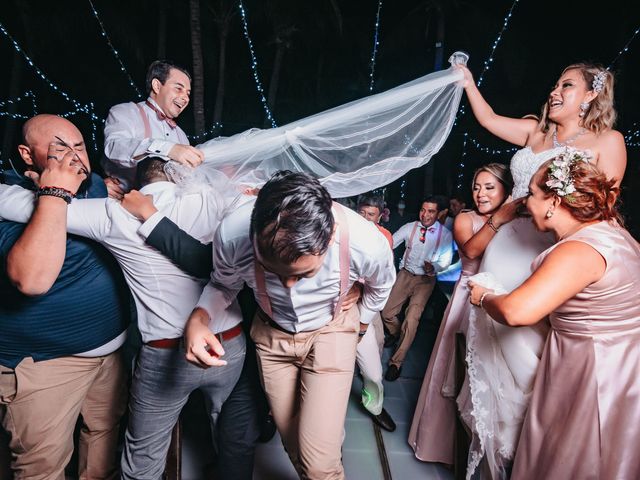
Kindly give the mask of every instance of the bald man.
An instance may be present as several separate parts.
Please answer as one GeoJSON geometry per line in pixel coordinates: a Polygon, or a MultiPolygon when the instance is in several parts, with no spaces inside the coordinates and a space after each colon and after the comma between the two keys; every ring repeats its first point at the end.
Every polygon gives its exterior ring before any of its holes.
{"type": "Polygon", "coordinates": [[[11,466],[15,479],[64,479],[64,470],[73,452],[73,431],[80,413],[84,421],[79,444],[79,477],[85,479],[109,479],[117,477],[116,447],[120,420],[126,406],[126,377],[119,351],[124,340],[129,314],[129,295],[117,264],[103,248],[91,241],[66,235],[67,206],[73,196],[106,197],[107,191],[103,181],[91,172],[82,134],[70,121],[53,115],[39,115],[27,121],[23,129],[24,142],[17,148],[26,168],[25,176],[12,171],[4,172],[4,183],[0,189],[29,188],[37,192],[38,200],[34,213],[27,225],[4,221],[0,222],[0,332],[0,422],[10,436],[11,466]]]}

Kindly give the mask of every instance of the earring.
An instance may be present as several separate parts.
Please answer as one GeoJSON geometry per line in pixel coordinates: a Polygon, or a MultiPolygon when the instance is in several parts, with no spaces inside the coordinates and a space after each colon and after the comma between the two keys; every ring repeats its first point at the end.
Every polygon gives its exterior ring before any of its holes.
{"type": "Polygon", "coordinates": [[[552,217],[553,215],[553,211],[549,209],[546,213],[545,217],[548,219],[552,217]]]}
{"type": "Polygon", "coordinates": [[[587,102],[582,102],[580,105],[580,111],[579,115],[580,117],[584,117],[588,109],[590,104],[587,102]]]}

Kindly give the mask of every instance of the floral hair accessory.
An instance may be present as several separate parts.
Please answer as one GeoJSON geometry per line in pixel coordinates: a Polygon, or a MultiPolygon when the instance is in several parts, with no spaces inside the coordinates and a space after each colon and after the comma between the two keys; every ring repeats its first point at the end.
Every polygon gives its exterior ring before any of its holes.
{"type": "Polygon", "coordinates": [[[594,77],[592,84],[592,90],[596,92],[596,93],[600,93],[603,89],[606,81],[607,73],[605,70],[600,70],[594,77]]]}
{"type": "Polygon", "coordinates": [[[591,157],[590,152],[578,150],[567,146],[564,151],[555,157],[549,168],[548,175],[548,179],[545,184],[556,193],[559,197],[566,197],[568,201],[572,201],[571,194],[576,191],[572,176],[572,166],[579,162],[588,162],[591,157]]]}

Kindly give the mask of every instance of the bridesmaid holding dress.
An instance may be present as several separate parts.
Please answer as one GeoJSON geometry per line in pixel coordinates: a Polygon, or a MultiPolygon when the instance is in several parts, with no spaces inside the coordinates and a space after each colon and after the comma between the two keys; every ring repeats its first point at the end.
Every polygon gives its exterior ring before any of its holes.
{"type": "Polygon", "coordinates": [[[462,272],[443,318],[420,393],[409,435],[409,443],[414,450],[417,458],[423,461],[453,464],[456,409],[453,375],[454,337],[467,317],[469,308],[467,286],[467,278],[476,273],[486,246],[496,233],[496,229],[492,227],[494,218],[502,224],[506,223],[515,218],[516,209],[520,202],[505,202],[511,192],[513,182],[508,168],[503,164],[491,163],[476,170],[472,182],[472,192],[475,210],[460,213],[456,218],[453,229],[454,238],[458,246],[462,265],[462,272]]]}
{"type": "Polygon", "coordinates": [[[539,255],[533,265],[535,272],[519,287],[507,295],[498,295],[470,281],[471,303],[485,309],[496,321],[513,326],[533,325],[548,314],[551,325],[533,387],[532,396],[516,452],[511,478],[515,480],[542,479],[595,479],[604,480],[640,478],[640,458],[638,454],[640,413],[640,246],[622,226],[615,207],[618,190],[607,177],[585,161],[584,153],[570,149],[542,166],[531,180],[527,205],[537,229],[554,233],[557,243],[539,255]]]}

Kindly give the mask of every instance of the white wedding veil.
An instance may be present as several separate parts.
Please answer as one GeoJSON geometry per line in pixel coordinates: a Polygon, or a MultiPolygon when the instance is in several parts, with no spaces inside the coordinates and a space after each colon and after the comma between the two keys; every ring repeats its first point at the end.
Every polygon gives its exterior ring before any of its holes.
{"type": "Polygon", "coordinates": [[[353,196],[387,185],[412,169],[425,165],[442,146],[452,128],[463,90],[460,84],[462,73],[452,67],[457,63],[466,64],[469,55],[457,51],[450,57],[451,68],[425,76],[385,92],[358,100],[277,128],[263,130],[253,129],[229,137],[211,140],[198,146],[204,153],[205,161],[195,172],[196,180],[220,186],[222,181],[234,187],[253,188],[261,186],[277,171],[284,169],[309,173],[318,178],[334,198],[353,196]]]}

